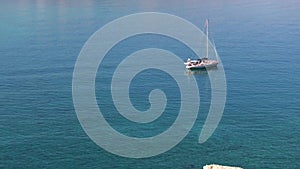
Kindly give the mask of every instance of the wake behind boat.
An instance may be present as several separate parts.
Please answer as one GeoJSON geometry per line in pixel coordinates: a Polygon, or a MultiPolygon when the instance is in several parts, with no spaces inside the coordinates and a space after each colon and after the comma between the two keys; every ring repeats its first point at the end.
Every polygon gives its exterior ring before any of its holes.
{"type": "MultiPolygon", "coordinates": [[[[200,59],[192,59],[188,58],[186,62],[183,63],[185,64],[187,69],[205,69],[213,67],[216,67],[218,65],[218,61],[216,60],[208,59],[209,50],[208,49],[209,46],[208,41],[209,43],[208,36],[208,19],[206,19],[206,24],[205,22],[206,28],[206,56],[204,58],[200,59]]],[[[214,45],[214,49],[217,56],[217,52],[215,47],[214,45]]]]}

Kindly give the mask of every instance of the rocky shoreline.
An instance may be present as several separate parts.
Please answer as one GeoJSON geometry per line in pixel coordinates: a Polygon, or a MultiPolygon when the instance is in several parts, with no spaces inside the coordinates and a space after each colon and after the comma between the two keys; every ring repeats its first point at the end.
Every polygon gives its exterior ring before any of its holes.
{"type": "Polygon", "coordinates": [[[213,164],[209,165],[203,166],[203,169],[244,169],[240,167],[225,166],[213,164]]]}

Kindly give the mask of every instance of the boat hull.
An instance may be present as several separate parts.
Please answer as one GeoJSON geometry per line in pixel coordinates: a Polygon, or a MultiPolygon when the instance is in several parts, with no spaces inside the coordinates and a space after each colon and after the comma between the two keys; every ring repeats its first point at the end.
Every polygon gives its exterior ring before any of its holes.
{"type": "Polygon", "coordinates": [[[187,69],[192,69],[190,70],[197,69],[205,69],[215,67],[218,65],[218,62],[214,61],[210,61],[212,62],[200,64],[194,65],[193,64],[187,65],[186,66],[187,69]]]}

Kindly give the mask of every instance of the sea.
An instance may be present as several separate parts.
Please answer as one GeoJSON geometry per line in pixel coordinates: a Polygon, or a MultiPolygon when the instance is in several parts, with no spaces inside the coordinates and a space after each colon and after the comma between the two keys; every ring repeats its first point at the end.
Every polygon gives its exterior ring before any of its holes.
{"type": "MultiPolygon", "coordinates": [[[[0,168],[24,168],[28,169],[53,168],[126,168],[199,169],[208,164],[218,164],[242,167],[246,169],[266,168],[271,169],[298,169],[300,164],[300,0],[229,0],[197,0],[162,0],[128,0],[121,1],[113,0],[1,0],[0,11],[0,145],[0,168]],[[78,56],[85,43],[95,32],[114,20],[127,15],[145,12],[155,12],[171,14],[187,20],[203,31],[205,19],[209,19],[209,36],[215,43],[226,76],[226,101],[222,118],[212,136],[204,143],[198,143],[198,138],[208,113],[211,102],[211,86],[208,72],[202,71],[191,73],[186,71],[182,63],[182,73],[186,78],[186,84],[193,77],[197,82],[201,99],[197,119],[186,137],[171,149],[158,155],[144,158],[133,158],[123,157],[110,152],[95,143],[86,133],[77,117],[73,101],[72,87],[73,73],[78,56]]],[[[118,114],[111,95],[111,78],[118,64],[133,52],[148,48],[161,48],[175,54],[183,60],[195,54],[185,45],[171,38],[150,34],[146,34],[132,37],[116,44],[104,58],[98,71],[95,81],[95,93],[98,105],[112,127],[117,131],[132,138],[151,137],[161,133],[174,124],[180,108],[180,92],[175,80],[166,72],[156,69],[147,69],[140,72],[133,78],[129,89],[132,105],[139,110],[144,111],[150,108],[149,95],[152,90],[159,88],[164,92],[168,100],[163,115],[151,123],[134,123],[118,114]]]]}

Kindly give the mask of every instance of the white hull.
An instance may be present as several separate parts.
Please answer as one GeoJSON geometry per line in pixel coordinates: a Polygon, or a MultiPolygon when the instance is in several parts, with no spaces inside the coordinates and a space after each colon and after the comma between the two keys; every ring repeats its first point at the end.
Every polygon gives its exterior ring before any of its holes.
{"type": "Polygon", "coordinates": [[[201,62],[185,62],[186,68],[189,69],[204,69],[208,68],[215,67],[219,64],[218,63],[216,60],[204,60],[201,62]]]}

